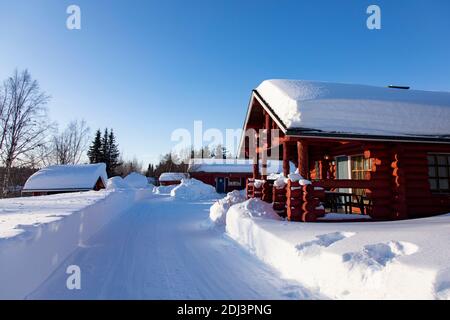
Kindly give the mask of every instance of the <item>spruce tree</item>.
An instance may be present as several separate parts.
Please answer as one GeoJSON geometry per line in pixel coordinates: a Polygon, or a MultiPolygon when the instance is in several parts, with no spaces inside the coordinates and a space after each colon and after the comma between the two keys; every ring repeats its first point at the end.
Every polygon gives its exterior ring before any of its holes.
{"type": "Polygon", "coordinates": [[[108,167],[109,150],[108,137],[109,133],[107,128],[105,128],[102,139],[101,140],[101,151],[102,161],[100,162],[104,162],[107,166],[108,167]]]}
{"type": "Polygon", "coordinates": [[[118,145],[116,142],[116,138],[114,134],[113,129],[111,129],[108,138],[108,145],[107,162],[109,166],[109,170],[108,175],[112,176],[116,174],[115,170],[120,165],[119,156],[120,158],[120,153],[118,149],[118,145]]]}
{"type": "Polygon", "coordinates": [[[96,133],[95,137],[87,153],[90,163],[98,163],[102,161],[102,147],[101,132],[99,128],[96,132],[96,133]]]}

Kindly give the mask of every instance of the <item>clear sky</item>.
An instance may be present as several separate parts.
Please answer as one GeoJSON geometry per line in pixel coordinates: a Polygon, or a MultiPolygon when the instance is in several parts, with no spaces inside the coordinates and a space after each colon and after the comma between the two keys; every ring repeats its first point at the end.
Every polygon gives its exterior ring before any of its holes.
{"type": "Polygon", "coordinates": [[[205,128],[241,128],[251,91],[265,78],[290,78],[379,85],[395,84],[408,85],[416,89],[450,91],[450,0],[345,1],[255,0],[166,0],[162,1],[62,0],[0,0],[0,79],[6,78],[17,68],[27,68],[52,97],[49,107],[51,118],[63,126],[70,120],[84,118],[92,129],[110,127],[115,129],[121,149],[128,158],[136,156],[145,163],[156,161],[161,153],[168,152],[174,143],[170,141],[171,132],[178,128],[193,129],[193,120],[202,120],[205,128]],[[71,3],[81,7],[81,30],[67,30],[66,25],[66,9],[71,3]],[[382,30],[369,30],[366,26],[366,8],[372,4],[380,5],[382,30]]]}

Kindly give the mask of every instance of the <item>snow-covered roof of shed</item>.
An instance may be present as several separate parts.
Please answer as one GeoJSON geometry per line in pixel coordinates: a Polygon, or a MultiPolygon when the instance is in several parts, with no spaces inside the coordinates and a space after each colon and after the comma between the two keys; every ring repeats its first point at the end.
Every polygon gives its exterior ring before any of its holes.
{"type": "Polygon", "coordinates": [[[159,181],[167,182],[174,181],[181,181],[181,180],[186,178],[188,176],[184,173],[176,172],[165,172],[167,173],[162,173],[159,178],[159,181]]]}
{"type": "Polygon", "coordinates": [[[92,190],[100,177],[104,185],[106,186],[107,177],[106,170],[106,166],[103,162],[96,164],[70,165],[54,165],[41,169],[28,178],[24,186],[23,191],[69,190],[92,190]]]}
{"type": "Polygon", "coordinates": [[[359,134],[390,136],[432,136],[437,137],[450,136],[450,93],[399,89],[383,87],[298,80],[278,80],[264,80],[255,90],[282,123],[285,130],[310,130],[320,132],[359,134]]]}
{"type": "MultiPolygon", "coordinates": [[[[188,172],[226,173],[253,173],[253,159],[226,159],[196,158],[190,160],[189,165],[188,172]]],[[[283,165],[282,161],[278,160],[267,160],[267,170],[268,174],[274,174],[283,172],[283,165]]],[[[290,171],[294,172],[296,168],[294,164],[290,162],[290,171]]],[[[260,161],[260,172],[262,165],[260,161]]]]}

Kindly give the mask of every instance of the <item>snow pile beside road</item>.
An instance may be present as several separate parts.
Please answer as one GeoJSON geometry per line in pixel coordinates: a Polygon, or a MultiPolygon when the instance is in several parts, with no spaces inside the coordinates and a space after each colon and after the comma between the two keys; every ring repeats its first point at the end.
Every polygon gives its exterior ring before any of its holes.
{"type": "Polygon", "coordinates": [[[235,204],[242,202],[246,200],[245,190],[237,191],[239,190],[235,190],[228,193],[226,197],[217,201],[212,205],[210,209],[210,213],[209,217],[215,224],[220,225],[224,225],[226,221],[226,215],[230,207],[235,204]]]}
{"type": "Polygon", "coordinates": [[[215,188],[196,179],[183,179],[180,184],[175,187],[170,193],[171,196],[178,199],[189,200],[209,200],[216,199],[220,197],[216,192],[215,188]]]}
{"type": "Polygon", "coordinates": [[[227,231],[233,227],[231,222],[243,219],[253,219],[257,218],[275,220],[283,220],[273,209],[272,203],[270,204],[257,198],[252,198],[240,203],[234,205],[229,209],[226,220],[227,224],[227,231]]]}
{"type": "Polygon", "coordinates": [[[171,191],[179,185],[176,184],[174,185],[162,186],[158,186],[153,188],[153,193],[163,195],[170,195],[171,191]]]}
{"type": "Polygon", "coordinates": [[[143,175],[136,172],[132,172],[125,177],[124,180],[130,187],[138,189],[141,188],[145,188],[149,186],[148,180],[146,176],[143,175]]]}
{"type": "Polygon", "coordinates": [[[123,178],[119,176],[108,178],[106,188],[108,190],[115,190],[128,189],[130,186],[125,182],[123,178]]]}
{"type": "Polygon", "coordinates": [[[391,222],[327,223],[300,223],[263,219],[258,216],[271,216],[269,207],[257,208],[260,204],[251,200],[232,206],[228,212],[226,220],[226,229],[229,235],[257,255],[260,259],[278,269],[285,278],[294,279],[307,286],[318,290],[323,294],[334,299],[450,299],[450,232],[450,215],[421,219],[391,222]]]}
{"type": "Polygon", "coordinates": [[[142,199],[152,194],[143,190],[130,190],[112,191],[107,190],[60,194],[47,196],[6,199],[0,200],[0,298],[23,298],[32,291],[40,284],[78,247],[83,245],[86,241],[104,226],[131,206],[136,199],[142,199]]]}

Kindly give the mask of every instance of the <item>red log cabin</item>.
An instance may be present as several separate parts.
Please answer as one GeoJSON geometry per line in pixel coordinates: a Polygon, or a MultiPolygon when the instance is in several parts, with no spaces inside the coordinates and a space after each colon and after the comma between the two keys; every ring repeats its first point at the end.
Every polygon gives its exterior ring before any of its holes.
{"type": "Polygon", "coordinates": [[[253,176],[247,180],[247,197],[260,197],[269,202],[273,202],[276,209],[290,220],[299,221],[314,221],[325,213],[321,203],[333,204],[337,201],[343,206],[350,206],[350,213],[367,214],[374,219],[384,220],[423,217],[450,212],[450,93],[410,90],[406,87],[379,87],[294,80],[268,80],[263,82],[252,92],[240,145],[241,157],[253,159],[253,176]],[[294,162],[301,176],[313,182],[308,185],[300,185],[294,181],[289,181],[286,187],[279,189],[273,188],[264,169],[268,158],[277,157],[283,161],[284,175],[289,175],[289,161],[294,162]],[[255,180],[264,182],[255,186],[255,180]]]}
{"type": "MultiPolygon", "coordinates": [[[[190,177],[211,185],[216,188],[216,192],[221,193],[229,192],[235,190],[241,190],[245,188],[247,179],[253,177],[253,169],[252,160],[238,159],[224,159],[202,158],[190,159],[188,170],[190,177]]],[[[267,160],[267,171],[269,175],[275,176],[283,171],[282,162],[278,160],[267,160]]],[[[294,164],[290,162],[291,170],[295,170],[294,164]]]]}

